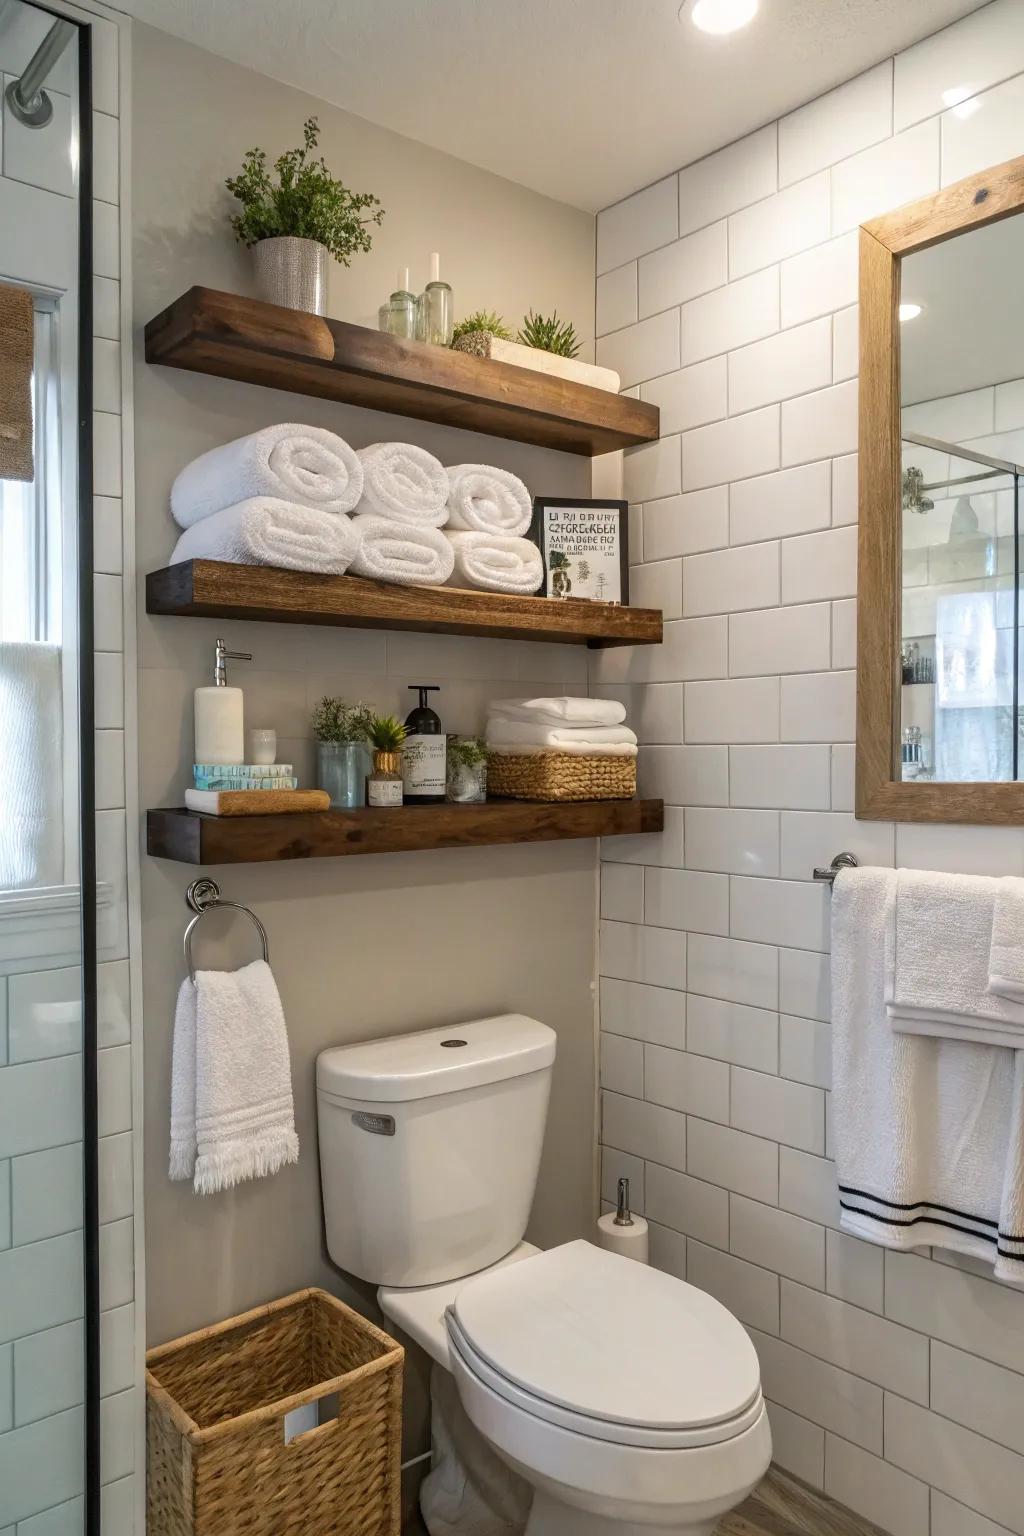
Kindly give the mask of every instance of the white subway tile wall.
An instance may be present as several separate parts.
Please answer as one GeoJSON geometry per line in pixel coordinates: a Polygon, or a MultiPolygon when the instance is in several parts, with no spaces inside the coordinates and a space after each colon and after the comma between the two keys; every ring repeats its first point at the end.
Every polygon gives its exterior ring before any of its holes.
{"type": "MultiPolygon", "coordinates": [[[[858,823],[852,815],[856,620],[858,223],[1024,150],[1024,9],[1017,0],[999,0],[781,120],[679,172],[677,214],[663,183],[599,216],[600,304],[643,398],[660,404],[667,443],[625,456],[625,492],[639,503],[647,588],[682,601],[659,652],[601,652],[591,659],[593,690],[623,699],[640,730],[640,783],[673,809],[674,867],[665,840],[635,840],[630,860],[606,848],[600,958],[604,1059],[603,1190],[627,1172],[652,1225],[652,1261],[718,1297],[749,1328],[760,1355],[777,1462],[897,1536],[1024,1536],[1024,1297],[976,1266],[884,1251],[841,1233],[827,1118],[831,1082],[828,897],[810,878],[813,866],[850,847],[865,862],[980,873],[1024,873],[1024,829],[858,823]],[[971,112],[951,112],[951,94],[969,85],[971,112]],[[642,334],[644,307],[644,272],[654,334],[642,334]],[[727,226],[727,271],[721,270],[721,227],[727,226]]],[[[952,400],[949,431],[966,440],[1020,427],[1024,389],[1014,384],[952,400]]]]}
{"type": "MultiPolygon", "coordinates": [[[[65,952],[0,964],[0,1531],[6,1536],[61,1536],[81,1529],[83,1371],[81,1071],[81,979],[65,952]]],[[[141,1426],[140,1331],[136,1331],[132,1129],[132,1026],[129,976],[125,756],[125,678],[122,504],[120,204],[119,29],[114,20],[91,10],[74,13],[92,24],[94,92],[94,377],[97,845],[100,878],[114,887],[113,905],[101,913],[99,984],[101,1363],[105,1445],[102,1525],[106,1536],[129,1536],[137,1524],[136,1450],[141,1426]]],[[[55,125],[44,134],[18,128],[5,112],[3,173],[0,177],[0,268],[9,279],[48,284],[73,295],[74,277],[66,255],[74,250],[76,207],[69,178],[66,134],[59,129],[71,112],[70,49],[48,85],[55,103],[55,125]]],[[[20,69],[51,23],[41,11],[21,17],[0,36],[0,70],[20,69]],[[15,60],[9,49],[29,49],[15,60]]]]}

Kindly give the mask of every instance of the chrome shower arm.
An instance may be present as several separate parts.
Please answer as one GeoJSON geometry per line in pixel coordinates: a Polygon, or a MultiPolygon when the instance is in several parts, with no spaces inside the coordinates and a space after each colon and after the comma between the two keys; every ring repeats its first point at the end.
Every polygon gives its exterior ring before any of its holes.
{"type": "Polygon", "coordinates": [[[51,27],[19,78],[9,85],[6,92],[6,100],[14,116],[26,126],[43,127],[49,123],[53,114],[52,101],[42,87],[78,27],[66,19],[58,19],[51,27]]]}

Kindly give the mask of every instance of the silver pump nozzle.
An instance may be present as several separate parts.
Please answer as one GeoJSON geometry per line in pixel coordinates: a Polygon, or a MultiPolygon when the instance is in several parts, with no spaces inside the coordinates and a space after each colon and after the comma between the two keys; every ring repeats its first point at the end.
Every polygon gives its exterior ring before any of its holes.
{"type": "Polygon", "coordinates": [[[248,661],[253,659],[251,653],[231,652],[226,649],[226,643],[223,638],[217,638],[216,642],[214,683],[216,687],[227,687],[226,661],[231,660],[241,660],[248,661]]]}
{"type": "Polygon", "coordinates": [[[618,1180],[617,1191],[617,1207],[613,1225],[618,1226],[630,1226],[634,1224],[630,1209],[629,1190],[629,1178],[623,1177],[618,1180]]]}

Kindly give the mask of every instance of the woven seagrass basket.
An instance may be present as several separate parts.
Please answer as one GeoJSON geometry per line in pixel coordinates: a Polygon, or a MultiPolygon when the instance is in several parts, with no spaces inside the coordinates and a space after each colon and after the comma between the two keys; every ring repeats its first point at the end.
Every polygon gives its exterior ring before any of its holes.
{"type": "Polygon", "coordinates": [[[488,795],[542,801],[582,801],[633,798],[636,792],[636,757],[603,755],[583,755],[555,752],[521,755],[492,752],[488,760],[488,795]]]}
{"type": "Polygon", "coordinates": [[[401,1404],[404,1350],[392,1339],[326,1292],[311,1288],[147,1352],[147,1536],[399,1536],[401,1404]],[[285,1442],[284,1415],[337,1393],[335,1416],[285,1442]]]}

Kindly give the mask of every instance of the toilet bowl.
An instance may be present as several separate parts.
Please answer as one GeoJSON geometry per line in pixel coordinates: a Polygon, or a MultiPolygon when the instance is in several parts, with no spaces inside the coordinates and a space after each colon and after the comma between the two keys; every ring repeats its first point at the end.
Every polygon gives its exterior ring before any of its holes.
{"type": "Polygon", "coordinates": [[[435,1397],[456,1411],[443,1436],[456,1517],[437,1521],[439,1530],[523,1531],[534,1536],[703,1536],[756,1486],[770,1462],[771,1440],[754,1348],[739,1322],[713,1298],[676,1278],[578,1240],[542,1252],[523,1241],[540,1162],[555,1044],[553,1030],[519,1014],[326,1050],[317,1063],[318,1124],[327,1243],[332,1258],[343,1270],[377,1284],[380,1309],[451,1374],[459,1402],[448,1389],[435,1397]],[[466,1450],[459,1466],[457,1438],[464,1433],[466,1450]],[[515,1476],[498,1490],[502,1466],[515,1476]]]}

